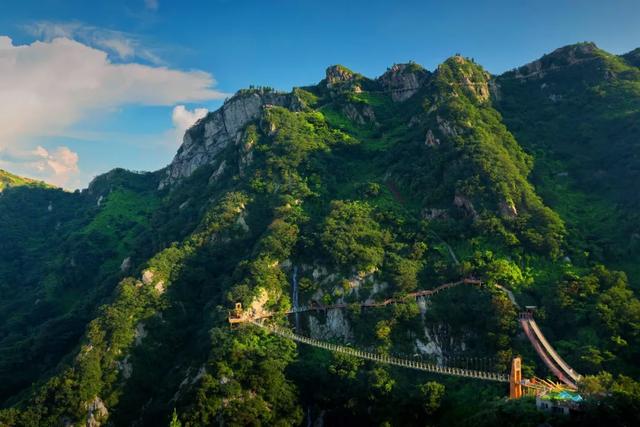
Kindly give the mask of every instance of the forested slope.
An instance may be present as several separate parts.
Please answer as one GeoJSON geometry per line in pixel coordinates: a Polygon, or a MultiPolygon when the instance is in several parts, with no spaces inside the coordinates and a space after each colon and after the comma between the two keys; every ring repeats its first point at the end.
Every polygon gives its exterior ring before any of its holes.
{"type": "Polygon", "coordinates": [[[507,421],[523,425],[589,423],[634,421],[639,403],[640,303],[628,282],[637,284],[636,192],[628,190],[637,184],[637,121],[640,77],[633,52],[618,58],[585,43],[563,48],[526,67],[495,77],[471,60],[455,55],[431,72],[414,63],[395,65],[374,80],[340,66],[329,67],[323,81],[284,94],[265,87],[242,90],[188,130],[173,163],[161,171],[141,175],[117,169],[96,179],[85,191],[73,193],[30,186],[5,189],[0,198],[0,319],[0,422],[9,425],[164,425],[173,415],[185,425],[294,425],[321,420],[327,425],[499,424],[507,421]],[[517,310],[496,284],[512,290],[521,305],[538,305],[537,320],[562,357],[587,378],[582,388],[589,401],[581,415],[563,419],[535,412],[532,401],[506,402],[502,385],[415,373],[303,347],[250,326],[229,328],[227,314],[237,301],[256,311],[284,312],[292,307],[293,286],[301,304],[347,304],[350,308],[299,316],[298,333],[395,355],[505,371],[516,354],[524,358],[524,375],[550,375],[518,329],[517,310]],[[362,309],[357,302],[395,298],[467,277],[482,279],[484,287],[456,287],[424,301],[413,301],[380,309],[362,309]]]}

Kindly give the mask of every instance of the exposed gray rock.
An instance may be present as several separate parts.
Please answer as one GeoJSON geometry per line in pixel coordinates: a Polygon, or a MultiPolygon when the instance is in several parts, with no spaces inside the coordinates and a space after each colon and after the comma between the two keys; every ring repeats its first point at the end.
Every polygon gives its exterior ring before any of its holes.
{"type": "Polygon", "coordinates": [[[441,133],[449,137],[456,137],[462,134],[462,130],[457,127],[439,116],[436,116],[436,120],[438,124],[438,127],[441,133]]]}
{"type": "Polygon", "coordinates": [[[122,273],[126,273],[131,267],[131,259],[130,257],[126,257],[122,262],[120,266],[120,270],[122,273]]]}
{"type": "Polygon", "coordinates": [[[240,141],[245,126],[260,117],[264,107],[272,105],[285,107],[293,111],[300,111],[303,107],[299,99],[293,93],[281,93],[262,90],[254,90],[239,93],[230,99],[219,109],[200,120],[185,133],[182,144],[172,162],[166,169],[166,174],[159,184],[159,189],[165,188],[190,175],[201,166],[212,163],[223,150],[232,143],[236,143],[240,141]]]}
{"type": "Polygon", "coordinates": [[[422,217],[427,220],[447,219],[448,217],[448,213],[446,209],[430,208],[426,208],[422,210],[422,217]]]}
{"type": "Polygon", "coordinates": [[[440,140],[434,136],[434,135],[431,129],[429,129],[426,134],[425,141],[425,145],[432,147],[436,146],[440,144],[440,140]]]}
{"type": "Polygon", "coordinates": [[[332,309],[327,310],[326,321],[323,325],[315,315],[310,315],[309,320],[310,336],[316,339],[327,339],[340,338],[346,341],[352,340],[353,334],[348,319],[345,317],[344,310],[340,309],[332,309]]]}
{"type": "Polygon", "coordinates": [[[86,427],[100,427],[108,416],[108,411],[104,403],[97,395],[94,399],[86,404],[87,412],[86,427]]]}
{"type": "Polygon", "coordinates": [[[222,160],[222,161],[218,166],[216,170],[212,173],[209,179],[209,183],[214,183],[222,176],[225,171],[226,165],[226,160],[222,160]]]}
{"type": "Polygon", "coordinates": [[[503,201],[499,203],[499,211],[500,215],[504,218],[513,218],[517,217],[518,213],[515,204],[511,201],[503,201]]]}
{"type": "Polygon", "coordinates": [[[391,97],[394,102],[401,102],[406,100],[413,96],[420,88],[429,75],[428,71],[416,64],[395,64],[390,68],[381,76],[376,80],[383,85],[385,90],[390,92],[391,97]]]}
{"type": "Polygon", "coordinates": [[[472,202],[464,195],[457,193],[454,197],[453,204],[457,207],[462,209],[469,214],[475,219],[477,219],[478,215],[476,211],[472,202]]]}
{"type": "Polygon", "coordinates": [[[495,79],[491,79],[489,82],[488,86],[491,97],[493,101],[499,102],[501,99],[501,88],[500,86],[495,79]]]}
{"type": "Polygon", "coordinates": [[[354,80],[356,76],[352,71],[343,66],[339,65],[332,65],[326,69],[326,86],[331,89],[343,84],[346,82],[350,82],[354,80]]]}
{"type": "Polygon", "coordinates": [[[127,355],[125,358],[120,361],[116,362],[118,369],[121,373],[123,378],[128,380],[131,376],[133,372],[133,366],[130,360],[130,355],[127,355]]]}
{"type": "Polygon", "coordinates": [[[239,215],[236,221],[236,225],[238,225],[245,233],[250,231],[250,229],[247,223],[245,217],[247,216],[243,213],[244,214],[239,215]]]}
{"type": "Polygon", "coordinates": [[[144,323],[140,322],[136,325],[134,334],[135,344],[136,346],[141,344],[143,339],[147,336],[148,332],[145,329],[144,323]]]}
{"type": "Polygon", "coordinates": [[[349,103],[344,106],[342,110],[346,117],[355,122],[361,125],[368,123],[372,123],[377,124],[375,114],[371,106],[365,104],[356,106],[355,104],[349,103]]]}

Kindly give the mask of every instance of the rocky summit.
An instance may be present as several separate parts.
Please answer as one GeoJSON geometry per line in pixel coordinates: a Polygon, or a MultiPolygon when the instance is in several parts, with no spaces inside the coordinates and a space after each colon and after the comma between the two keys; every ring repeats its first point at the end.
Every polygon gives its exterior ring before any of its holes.
{"type": "Polygon", "coordinates": [[[492,75],[472,59],[456,54],[431,71],[415,63],[394,64],[378,77],[367,77],[340,65],[330,66],[321,82],[282,93],[266,86],[241,90],[187,130],[172,163],[160,171],[143,173],[117,169],[95,178],[87,189],[71,193],[0,171],[0,254],[0,291],[0,426],[399,425],[637,425],[640,396],[640,216],[640,155],[640,65],[638,49],[617,57],[587,42],[561,48],[503,75],[492,75]],[[535,394],[541,406],[565,400],[570,416],[536,410],[535,394]]]}

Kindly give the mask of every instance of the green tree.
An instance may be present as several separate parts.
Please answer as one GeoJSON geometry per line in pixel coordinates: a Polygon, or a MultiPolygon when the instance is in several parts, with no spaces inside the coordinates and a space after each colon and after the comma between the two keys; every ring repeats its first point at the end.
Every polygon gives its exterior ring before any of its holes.
{"type": "Polygon", "coordinates": [[[445,386],[437,382],[433,381],[429,381],[419,386],[419,390],[423,401],[423,407],[428,415],[435,413],[440,407],[442,399],[445,393],[445,386]]]}
{"type": "Polygon", "coordinates": [[[178,418],[177,412],[175,408],[174,408],[171,421],[170,420],[169,427],[182,427],[182,424],[178,418]]]}
{"type": "Polygon", "coordinates": [[[367,203],[356,201],[352,202],[342,201],[334,201],[331,205],[331,211],[325,220],[323,229],[320,238],[325,249],[336,264],[344,268],[354,267],[359,271],[369,271],[382,265],[384,254],[385,234],[378,223],[372,217],[372,209],[367,203]]]}

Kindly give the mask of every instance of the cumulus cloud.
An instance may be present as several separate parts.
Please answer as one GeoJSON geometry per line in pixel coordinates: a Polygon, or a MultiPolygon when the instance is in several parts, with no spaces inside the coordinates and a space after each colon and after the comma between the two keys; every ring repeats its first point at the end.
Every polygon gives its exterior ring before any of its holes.
{"type": "Polygon", "coordinates": [[[105,52],[66,38],[57,38],[49,42],[35,42],[29,45],[15,46],[10,38],[0,35],[0,146],[10,144],[14,138],[32,135],[56,135],[91,111],[102,110],[108,111],[127,104],[172,106],[178,102],[193,102],[222,98],[223,94],[212,88],[215,82],[210,74],[200,71],[182,71],[161,67],[154,67],[135,63],[117,64],[110,62],[105,52]]]}
{"type": "Polygon", "coordinates": [[[186,130],[195,124],[200,119],[204,117],[209,111],[205,108],[196,108],[192,111],[188,110],[184,105],[176,105],[172,112],[172,121],[174,125],[177,140],[180,142],[186,130]]]}
{"type": "MultiPolygon", "coordinates": [[[[215,81],[210,73],[199,71],[185,71],[133,62],[119,63],[113,61],[107,51],[68,38],[64,28],[47,28],[50,33],[44,40],[24,45],[15,45],[9,37],[0,36],[0,153],[8,148],[17,149],[19,145],[24,150],[35,137],[62,136],[90,113],[115,111],[121,106],[134,105],[172,106],[178,103],[197,102],[223,98],[227,95],[214,89],[215,81]]],[[[46,154],[39,147],[32,155],[40,158],[30,163],[36,168],[43,167],[55,175],[74,174],[77,170],[77,155],[63,146],[46,154]]],[[[110,50],[119,51],[118,55],[123,58],[135,56],[135,45],[127,43],[126,39],[112,39],[103,43],[111,43],[110,50]]],[[[186,110],[177,112],[176,120],[182,127],[190,118],[188,113],[203,114],[197,111],[191,112],[186,110]]]]}
{"type": "Polygon", "coordinates": [[[53,152],[50,152],[41,146],[39,146],[32,152],[36,158],[37,169],[43,172],[48,172],[47,169],[51,170],[55,176],[61,179],[65,179],[71,174],[78,172],[78,163],[79,157],[77,153],[64,146],[57,147],[53,152]]]}
{"type": "Polygon", "coordinates": [[[59,146],[49,150],[39,145],[32,150],[17,148],[3,149],[0,153],[0,166],[10,165],[21,173],[26,172],[33,177],[46,180],[51,183],[61,186],[67,185],[70,179],[74,177],[79,171],[78,165],[79,157],[77,153],[65,146],[59,146]]]}

